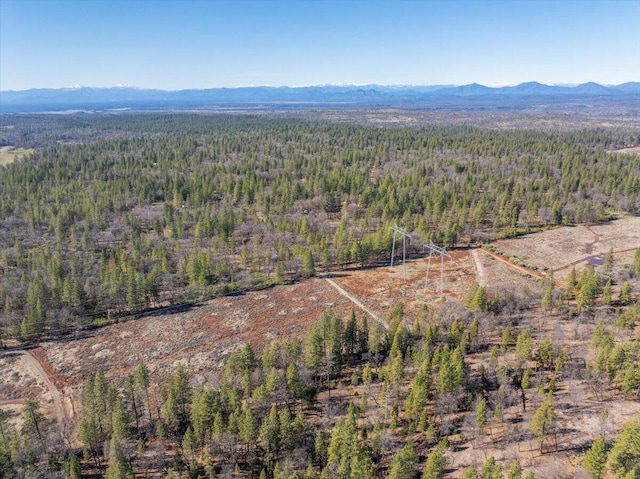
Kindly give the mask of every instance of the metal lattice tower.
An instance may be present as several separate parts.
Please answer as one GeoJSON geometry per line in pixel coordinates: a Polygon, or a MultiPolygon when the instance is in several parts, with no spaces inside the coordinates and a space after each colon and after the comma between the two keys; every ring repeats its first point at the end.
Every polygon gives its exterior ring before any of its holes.
{"type": "Polygon", "coordinates": [[[395,249],[396,235],[398,234],[402,235],[403,247],[403,257],[404,275],[404,279],[408,278],[407,277],[406,270],[406,238],[409,238],[409,244],[411,241],[411,235],[403,228],[398,227],[397,224],[390,228],[390,229],[394,231],[393,240],[392,252],[391,259],[391,267],[394,263],[395,249]]]}
{"type": "Polygon", "coordinates": [[[444,270],[444,260],[445,256],[452,260],[451,255],[447,253],[445,248],[434,245],[432,241],[428,244],[424,244],[422,249],[426,248],[429,249],[429,256],[427,269],[426,273],[425,284],[425,290],[427,289],[431,262],[432,255],[435,253],[440,255],[441,259],[441,267],[440,290],[440,295],[442,298],[443,294],[444,270]]]}

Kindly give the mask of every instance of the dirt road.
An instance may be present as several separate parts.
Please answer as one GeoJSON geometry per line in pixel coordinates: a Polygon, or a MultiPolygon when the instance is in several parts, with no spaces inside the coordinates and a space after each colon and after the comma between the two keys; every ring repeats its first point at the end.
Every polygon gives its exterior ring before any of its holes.
{"type": "Polygon", "coordinates": [[[324,280],[326,281],[342,295],[344,296],[379,323],[386,329],[388,329],[386,322],[377,317],[374,313],[364,306],[358,299],[354,297],[345,290],[334,281],[330,278],[324,276],[324,280]]]}
{"type": "Polygon", "coordinates": [[[476,280],[479,286],[486,286],[486,281],[484,271],[484,267],[480,259],[477,248],[470,251],[473,260],[476,272],[476,280]]]}
{"type": "Polygon", "coordinates": [[[38,360],[27,350],[20,350],[16,352],[22,355],[25,361],[42,380],[45,384],[51,395],[53,400],[57,418],[59,425],[62,427],[67,419],[69,419],[66,408],[64,407],[63,396],[55,384],[52,377],[48,374],[46,372],[38,360]]]}
{"type": "Polygon", "coordinates": [[[544,279],[544,276],[538,273],[533,272],[510,261],[499,255],[488,250],[484,248],[479,248],[479,252],[480,251],[507,265],[508,266],[521,272],[538,279],[544,279]]]}
{"type": "Polygon", "coordinates": [[[544,276],[542,274],[531,271],[512,262],[503,257],[484,248],[478,248],[478,250],[488,255],[510,267],[514,269],[537,279],[544,279],[544,276]]]}

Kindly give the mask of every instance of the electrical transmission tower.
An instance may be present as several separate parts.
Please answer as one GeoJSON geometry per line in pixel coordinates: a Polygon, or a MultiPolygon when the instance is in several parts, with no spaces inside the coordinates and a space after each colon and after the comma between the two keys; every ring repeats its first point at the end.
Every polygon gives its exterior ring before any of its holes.
{"type": "Polygon", "coordinates": [[[407,277],[406,270],[406,238],[409,238],[409,244],[411,241],[411,237],[409,233],[403,228],[398,227],[397,224],[390,228],[390,229],[394,231],[393,240],[392,252],[391,259],[391,267],[394,263],[395,249],[396,235],[399,234],[402,236],[403,248],[403,257],[404,275],[404,279],[408,278],[407,277]]]}
{"type": "Polygon", "coordinates": [[[434,245],[432,241],[428,244],[423,244],[423,252],[425,248],[429,249],[429,256],[427,269],[426,273],[425,284],[425,291],[428,286],[429,275],[432,255],[435,253],[440,255],[441,259],[441,267],[440,290],[440,295],[442,298],[443,294],[444,270],[444,260],[445,256],[452,260],[452,256],[448,254],[445,248],[434,245]]]}

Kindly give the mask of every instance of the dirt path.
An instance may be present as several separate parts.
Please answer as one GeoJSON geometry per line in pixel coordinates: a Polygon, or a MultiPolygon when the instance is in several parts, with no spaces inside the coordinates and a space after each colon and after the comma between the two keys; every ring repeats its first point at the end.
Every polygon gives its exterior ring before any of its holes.
{"type": "Polygon", "coordinates": [[[476,281],[479,286],[486,286],[486,281],[485,276],[484,267],[482,263],[477,249],[471,250],[471,255],[473,260],[476,273],[476,281]]]}
{"type": "Polygon", "coordinates": [[[599,242],[600,242],[600,235],[596,232],[589,226],[585,225],[584,228],[588,230],[593,236],[593,242],[589,243],[585,245],[585,253],[591,255],[593,251],[593,247],[599,242]]]}
{"type": "Polygon", "coordinates": [[[524,273],[537,279],[544,279],[544,276],[538,273],[533,272],[510,261],[503,257],[483,248],[479,248],[479,250],[486,254],[503,263],[512,268],[524,273]]]}
{"type": "Polygon", "coordinates": [[[362,310],[368,314],[376,321],[382,325],[386,329],[388,329],[386,322],[377,317],[374,313],[367,308],[357,299],[350,294],[330,278],[324,276],[324,280],[326,281],[342,295],[348,299],[362,310]]]}
{"type": "Polygon", "coordinates": [[[68,418],[69,419],[66,408],[64,407],[63,396],[55,384],[52,377],[47,373],[40,362],[27,350],[16,351],[23,356],[26,362],[41,379],[45,384],[51,395],[53,400],[57,418],[59,424],[62,428],[68,418]]]}

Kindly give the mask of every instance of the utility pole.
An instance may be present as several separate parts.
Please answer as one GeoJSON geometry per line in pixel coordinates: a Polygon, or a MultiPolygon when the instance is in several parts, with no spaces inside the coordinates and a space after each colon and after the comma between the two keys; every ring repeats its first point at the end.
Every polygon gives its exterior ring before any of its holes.
{"type": "Polygon", "coordinates": [[[402,236],[403,246],[403,257],[404,275],[404,279],[407,280],[406,267],[406,239],[409,238],[409,242],[411,242],[411,235],[403,228],[398,227],[396,224],[389,229],[394,230],[392,251],[391,260],[391,267],[394,263],[395,249],[396,235],[399,234],[402,236]]]}
{"type": "Polygon", "coordinates": [[[425,290],[427,289],[432,255],[435,253],[440,255],[441,259],[441,267],[440,290],[440,296],[443,296],[444,267],[444,260],[445,256],[452,260],[451,255],[447,253],[445,248],[434,245],[432,241],[428,244],[423,244],[423,252],[425,248],[429,249],[429,256],[427,269],[426,273],[425,284],[425,290]]]}

